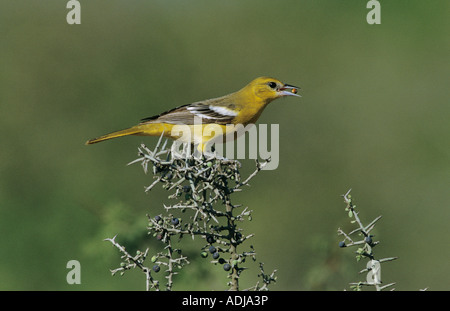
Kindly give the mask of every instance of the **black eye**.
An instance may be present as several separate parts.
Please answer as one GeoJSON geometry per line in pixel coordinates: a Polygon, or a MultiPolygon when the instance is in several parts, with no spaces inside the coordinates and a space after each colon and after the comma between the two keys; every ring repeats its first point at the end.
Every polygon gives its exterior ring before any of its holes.
{"type": "Polygon", "coordinates": [[[277,86],[278,85],[274,82],[269,82],[268,85],[270,88],[275,89],[277,86]]]}

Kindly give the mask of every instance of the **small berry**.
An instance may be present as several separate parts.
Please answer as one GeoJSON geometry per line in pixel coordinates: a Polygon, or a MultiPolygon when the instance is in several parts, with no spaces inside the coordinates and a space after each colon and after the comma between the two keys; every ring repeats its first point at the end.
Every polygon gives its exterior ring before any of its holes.
{"type": "Polygon", "coordinates": [[[215,240],[213,236],[207,236],[207,242],[211,244],[215,242],[215,240]]]}
{"type": "Polygon", "coordinates": [[[204,251],[204,252],[201,253],[201,257],[204,258],[206,258],[208,255],[208,253],[204,251]]]}
{"type": "Polygon", "coordinates": [[[221,258],[220,257],[218,261],[220,264],[224,264],[226,262],[225,259],[221,258]]]}
{"type": "Polygon", "coordinates": [[[161,217],[158,215],[154,217],[154,218],[157,223],[160,219],[161,221],[161,217]]]}
{"type": "Polygon", "coordinates": [[[185,193],[189,193],[191,189],[191,187],[186,185],[187,186],[183,186],[183,190],[185,193]]]}
{"type": "Polygon", "coordinates": [[[372,237],[373,236],[369,235],[365,237],[365,242],[368,244],[372,244],[373,242],[372,237]]]}
{"type": "Polygon", "coordinates": [[[215,252],[213,255],[214,260],[215,259],[218,259],[220,256],[219,252],[215,252]]]}
{"type": "Polygon", "coordinates": [[[227,263],[223,265],[223,269],[226,271],[229,271],[231,269],[231,265],[227,263]]]}
{"type": "Polygon", "coordinates": [[[154,265],[152,268],[155,273],[156,271],[156,273],[160,271],[160,266],[158,265],[154,265]]]}
{"type": "Polygon", "coordinates": [[[346,247],[346,245],[344,241],[340,241],[342,242],[339,242],[339,247],[341,248],[346,247]]]}
{"type": "Polygon", "coordinates": [[[216,248],[215,247],[211,245],[209,248],[209,252],[213,254],[214,253],[216,252],[216,248]]]}
{"type": "Polygon", "coordinates": [[[173,218],[171,222],[172,224],[176,226],[177,225],[179,224],[179,219],[177,218],[173,218]]]}

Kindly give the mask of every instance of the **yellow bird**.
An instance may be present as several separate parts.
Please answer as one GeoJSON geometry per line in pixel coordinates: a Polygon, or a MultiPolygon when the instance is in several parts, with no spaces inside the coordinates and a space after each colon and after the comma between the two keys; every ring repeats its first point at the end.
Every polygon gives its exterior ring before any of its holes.
{"type": "Polygon", "coordinates": [[[220,97],[197,102],[191,104],[180,106],[155,116],[142,119],[140,123],[130,128],[110,133],[87,141],[86,145],[92,144],[113,138],[131,135],[146,136],[163,136],[189,143],[198,144],[199,151],[204,151],[206,145],[217,137],[229,134],[228,124],[236,125],[240,124],[244,126],[255,123],[266,106],[275,99],[286,96],[300,96],[296,93],[299,88],[269,77],[259,77],[240,90],[236,92],[220,97]],[[192,134],[184,137],[183,126],[192,134]]]}

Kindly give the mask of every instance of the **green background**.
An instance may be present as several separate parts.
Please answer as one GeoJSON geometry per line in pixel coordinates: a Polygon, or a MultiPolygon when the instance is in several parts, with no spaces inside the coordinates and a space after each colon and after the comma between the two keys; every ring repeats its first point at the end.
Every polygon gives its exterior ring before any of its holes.
{"type": "MultiPolygon", "coordinates": [[[[367,25],[367,1],[135,1],[99,0],[81,1],[81,25],[66,24],[66,1],[3,0],[0,5],[0,290],[145,290],[144,275],[138,271],[112,277],[109,270],[120,265],[119,252],[102,239],[118,235],[118,241],[132,249],[150,247],[152,252],[161,246],[153,239],[145,237],[146,216],[161,213],[163,203],[169,203],[166,192],[159,188],[146,195],[143,187],[151,183],[152,175],[145,175],[139,165],[125,166],[136,157],[139,143],[156,144],[156,138],[129,137],[92,146],[83,146],[87,139],[136,124],[141,119],[183,104],[223,95],[239,89],[257,76],[268,75],[302,88],[302,98],[288,98],[270,103],[258,123],[280,125],[280,163],[277,170],[260,172],[248,190],[236,195],[235,201],[254,209],[253,221],[243,224],[246,233],[255,233],[252,243],[268,272],[278,268],[278,280],[272,290],[344,290],[352,282],[366,279],[357,272],[365,267],[365,261],[356,263],[352,249],[339,249],[337,228],[351,229],[341,196],[351,187],[362,220],[367,223],[378,215],[384,215],[374,231],[381,244],[374,250],[377,257],[399,256],[399,260],[382,266],[381,276],[385,283],[396,282],[397,290],[449,290],[450,254],[448,243],[450,189],[449,22],[450,1],[381,1],[381,25],[367,25]],[[81,285],[66,284],[67,262],[73,258],[81,262],[81,285]]],[[[174,289],[226,289],[226,273],[199,256],[201,243],[184,239],[191,263],[176,277],[174,289]]],[[[243,284],[256,283],[257,265],[246,272],[243,284]]],[[[244,173],[250,172],[254,163],[244,159],[244,173]]]]}

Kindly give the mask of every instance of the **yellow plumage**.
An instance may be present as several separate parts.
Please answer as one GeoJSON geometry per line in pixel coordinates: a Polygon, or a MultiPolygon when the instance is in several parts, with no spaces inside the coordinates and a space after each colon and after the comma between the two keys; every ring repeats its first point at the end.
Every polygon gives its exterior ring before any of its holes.
{"type": "Polygon", "coordinates": [[[87,141],[86,144],[92,144],[118,137],[131,135],[148,136],[159,136],[163,135],[173,139],[180,139],[183,126],[188,126],[192,134],[190,137],[186,138],[184,142],[190,142],[195,144],[199,144],[199,150],[203,151],[206,145],[209,141],[218,136],[213,132],[216,126],[217,132],[226,134],[227,129],[226,124],[241,124],[245,126],[256,122],[264,109],[271,101],[281,97],[291,95],[300,96],[296,94],[298,88],[284,83],[276,79],[267,77],[261,77],[254,80],[239,91],[218,98],[210,99],[178,107],[156,116],[143,119],[139,124],[130,128],[110,133],[87,141]]]}

